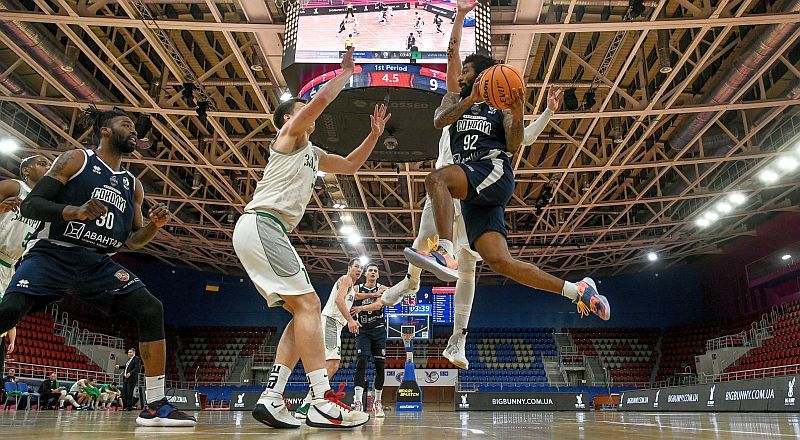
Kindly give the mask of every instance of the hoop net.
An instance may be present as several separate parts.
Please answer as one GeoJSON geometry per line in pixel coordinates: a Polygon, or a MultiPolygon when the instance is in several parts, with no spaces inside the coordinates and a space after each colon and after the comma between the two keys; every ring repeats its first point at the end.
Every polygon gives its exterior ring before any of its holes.
{"type": "Polygon", "coordinates": [[[402,330],[401,336],[403,340],[404,347],[408,348],[411,344],[411,342],[415,334],[414,327],[412,326],[404,326],[400,329],[402,330]]]}

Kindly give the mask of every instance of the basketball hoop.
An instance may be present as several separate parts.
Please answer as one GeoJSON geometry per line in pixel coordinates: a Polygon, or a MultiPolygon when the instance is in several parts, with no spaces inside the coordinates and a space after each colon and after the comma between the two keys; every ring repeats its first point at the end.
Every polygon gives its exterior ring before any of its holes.
{"type": "Polygon", "coordinates": [[[416,328],[412,325],[402,325],[401,328],[401,336],[403,340],[404,347],[409,350],[411,346],[413,338],[416,333],[416,328]]]}
{"type": "Polygon", "coordinates": [[[413,333],[403,333],[402,336],[404,347],[409,348],[414,335],[413,333]]]}

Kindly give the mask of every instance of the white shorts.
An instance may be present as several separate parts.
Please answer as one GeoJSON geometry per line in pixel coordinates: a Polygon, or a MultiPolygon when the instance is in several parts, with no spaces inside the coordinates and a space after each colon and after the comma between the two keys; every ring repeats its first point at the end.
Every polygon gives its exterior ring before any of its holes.
{"type": "Polygon", "coordinates": [[[246,213],[240,217],[234,229],[233,242],[235,251],[250,278],[259,292],[267,301],[269,307],[277,307],[283,304],[282,295],[298,295],[315,292],[302,261],[291,244],[280,222],[275,218],[267,214],[246,213]]]}
{"type": "Polygon", "coordinates": [[[325,349],[325,360],[341,360],[341,334],[344,327],[338,320],[326,315],[321,315],[323,340],[325,349]]]}
{"type": "MultiPolygon", "coordinates": [[[[453,237],[454,253],[457,258],[470,257],[478,261],[482,260],[479,254],[470,248],[463,218],[461,214],[461,205],[459,200],[454,200],[454,220],[453,237]]],[[[418,234],[413,246],[416,249],[427,248],[427,238],[432,237],[436,234],[436,228],[431,199],[426,197],[426,199],[420,221],[418,234]]]]}
{"type": "Polygon", "coordinates": [[[7,288],[15,272],[13,267],[7,267],[3,265],[0,265],[0,299],[2,299],[7,288]]]}

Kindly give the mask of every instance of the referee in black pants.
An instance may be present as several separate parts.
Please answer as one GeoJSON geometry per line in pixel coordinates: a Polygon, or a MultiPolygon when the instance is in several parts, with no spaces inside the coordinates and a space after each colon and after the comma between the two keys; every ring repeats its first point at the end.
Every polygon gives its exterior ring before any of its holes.
{"type": "Polygon", "coordinates": [[[139,376],[142,369],[142,363],[141,358],[136,355],[136,348],[130,347],[127,353],[129,358],[124,366],[116,365],[116,369],[123,369],[123,388],[122,392],[123,400],[123,410],[128,411],[134,409],[133,399],[134,395],[134,390],[139,381],[139,376]]]}
{"type": "Polygon", "coordinates": [[[378,266],[373,263],[367,265],[365,273],[366,281],[356,287],[354,306],[351,311],[358,314],[356,318],[360,325],[360,329],[356,337],[357,365],[354,379],[355,383],[354,408],[359,411],[364,407],[362,400],[364,391],[368,386],[365,372],[371,356],[375,366],[374,388],[375,392],[373,407],[375,417],[384,417],[382,401],[382,394],[385,376],[385,352],[387,332],[383,306],[380,300],[381,295],[388,288],[377,283],[378,275],[378,266]]]}

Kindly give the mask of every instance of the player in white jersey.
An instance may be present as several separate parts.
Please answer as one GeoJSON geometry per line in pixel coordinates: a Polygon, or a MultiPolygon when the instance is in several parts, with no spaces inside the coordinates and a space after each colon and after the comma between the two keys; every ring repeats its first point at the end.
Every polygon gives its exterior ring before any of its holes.
{"type": "MultiPolygon", "coordinates": [[[[455,254],[459,262],[458,275],[454,297],[454,323],[453,332],[442,355],[459,368],[468,369],[469,363],[465,354],[465,346],[467,330],[475,289],[475,275],[476,263],[482,258],[470,248],[463,219],[460,210],[460,202],[454,200],[454,222],[455,254]]],[[[461,69],[461,61],[459,51],[464,18],[475,5],[468,2],[459,2],[452,30],[448,51],[447,88],[449,92],[457,92],[461,89],[458,84],[458,75],[461,69]]],[[[407,278],[386,291],[382,297],[382,304],[387,305],[394,305],[400,302],[403,296],[417,292],[420,284],[421,269],[409,263],[407,278]]],[[[551,87],[548,96],[548,107],[535,122],[526,127],[524,133],[524,144],[529,145],[534,142],[560,105],[560,87],[551,87]]],[[[416,249],[425,249],[437,233],[430,199],[426,197],[417,237],[412,245],[416,249]]],[[[454,163],[450,146],[449,127],[444,127],[439,144],[439,154],[435,167],[437,169],[454,163]]]]}
{"type": "MultiPolygon", "coordinates": [[[[40,155],[35,155],[24,159],[20,163],[20,172],[21,180],[10,179],[0,182],[0,301],[14,273],[14,266],[22,255],[28,240],[35,233],[41,222],[23,217],[18,207],[50,167],[51,163],[48,159],[40,155]]],[[[13,353],[16,337],[16,328],[12,328],[8,333],[8,347],[5,346],[6,334],[0,335],[0,368],[4,364],[5,354],[13,353]]]]}
{"type": "Polygon", "coordinates": [[[290,100],[279,105],[274,111],[273,120],[278,132],[270,147],[270,157],[262,179],[258,182],[252,201],[248,203],[234,230],[233,243],[236,254],[259,292],[272,307],[281,306],[293,315],[281,337],[268,383],[252,414],[255,418],[266,425],[279,428],[297,428],[301,424],[288,412],[283,399],[283,392],[294,365],[301,359],[311,387],[313,398],[306,423],[314,427],[354,427],[367,423],[369,415],[354,411],[340,402],[344,394],[331,391],[325,365],[320,302],[301,260],[286,235],[298,224],[312,195],[318,170],[330,173],[353,174],[361,167],[371,153],[389,118],[384,105],[377,105],[371,117],[371,131],[364,141],[346,157],[326,153],[310,143],[309,138],[314,129],[315,121],[337,96],[354,72],[353,51],[352,47],[344,56],[341,73],[324,85],[308,104],[298,100],[290,100]]]}
{"type": "MultiPolygon", "coordinates": [[[[360,259],[356,258],[350,260],[347,273],[339,278],[332,288],[330,295],[321,313],[322,330],[325,353],[326,368],[329,380],[335,375],[339,368],[341,356],[341,332],[346,325],[351,333],[358,334],[360,324],[350,315],[356,293],[354,287],[356,282],[361,276],[363,269],[360,259]]],[[[296,412],[295,417],[302,419],[306,419],[312,398],[311,389],[300,407],[296,412]]]]}

